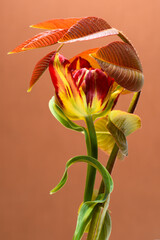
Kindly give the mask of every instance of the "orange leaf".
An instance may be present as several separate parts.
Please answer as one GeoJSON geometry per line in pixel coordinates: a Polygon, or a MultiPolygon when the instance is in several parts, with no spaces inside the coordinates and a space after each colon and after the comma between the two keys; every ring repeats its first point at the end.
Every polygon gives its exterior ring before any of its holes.
{"type": "Polygon", "coordinates": [[[75,58],[80,57],[81,57],[85,59],[89,62],[93,69],[94,68],[100,68],[100,67],[96,60],[92,57],[91,56],[90,54],[97,52],[98,48],[93,48],[95,49],[90,49],[78,54],[72,58],[71,57],[70,62],[73,62],[75,58]]]}
{"type": "Polygon", "coordinates": [[[49,64],[51,58],[55,52],[56,51],[53,51],[51,52],[44,57],[36,64],[34,69],[32,75],[30,82],[30,83],[28,91],[29,92],[31,91],[32,87],[37,81],[47,68],[48,68],[49,64]]]}
{"type": "Polygon", "coordinates": [[[111,35],[115,35],[119,34],[119,31],[113,28],[104,20],[100,18],[94,17],[85,17],[87,18],[83,18],[73,25],[63,37],[63,38],[58,41],[61,42],[72,42],[77,41],[88,40],[102,37],[111,35]]]}
{"type": "Polygon", "coordinates": [[[54,44],[58,42],[58,40],[68,31],[65,29],[61,30],[56,30],[46,31],[44,32],[40,35],[31,40],[28,44],[23,47],[23,49],[27,50],[37,48],[49,46],[54,44]]]}
{"type": "Polygon", "coordinates": [[[97,52],[92,54],[92,56],[96,59],[103,70],[112,77],[113,77],[118,84],[130,91],[140,91],[143,85],[144,79],[142,68],[140,61],[133,47],[127,43],[116,41],[118,42],[113,42],[104,47],[100,48],[97,52]]]}
{"type": "Polygon", "coordinates": [[[33,25],[30,26],[30,27],[42,29],[46,29],[50,30],[57,29],[64,29],[68,28],[68,29],[72,26],[78,21],[83,18],[67,18],[65,19],[56,19],[50,20],[43,22],[33,25]]]}
{"type": "Polygon", "coordinates": [[[25,42],[21,44],[12,51],[8,53],[10,54],[15,53],[27,50],[32,49],[43,47],[49,46],[54,44],[68,31],[65,29],[61,30],[57,30],[47,31],[40,33],[36,35],[30,39],[25,41],[25,42]]]}

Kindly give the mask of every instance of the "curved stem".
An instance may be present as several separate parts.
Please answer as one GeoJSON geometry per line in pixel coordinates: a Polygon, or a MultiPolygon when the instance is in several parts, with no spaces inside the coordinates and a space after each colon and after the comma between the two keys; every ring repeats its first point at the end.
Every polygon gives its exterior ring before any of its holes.
{"type": "MultiPolygon", "coordinates": [[[[116,159],[119,149],[116,143],[113,148],[108,161],[107,164],[106,168],[111,175],[116,159]]],[[[141,91],[135,93],[134,94],[128,109],[128,113],[133,113],[137,105],[141,92],[141,91]]],[[[102,180],[99,190],[99,193],[103,193],[104,189],[104,184],[102,180]]]]}
{"type": "MultiPolygon", "coordinates": [[[[88,156],[91,156],[97,159],[98,154],[97,139],[95,130],[93,121],[92,116],[88,116],[87,118],[86,116],[86,122],[88,134],[89,140],[89,144],[87,144],[87,150],[88,156]]],[[[93,167],[89,165],[88,165],[87,169],[87,173],[85,189],[84,196],[84,202],[91,200],[92,197],[95,180],[96,173],[96,169],[93,167]]]]}

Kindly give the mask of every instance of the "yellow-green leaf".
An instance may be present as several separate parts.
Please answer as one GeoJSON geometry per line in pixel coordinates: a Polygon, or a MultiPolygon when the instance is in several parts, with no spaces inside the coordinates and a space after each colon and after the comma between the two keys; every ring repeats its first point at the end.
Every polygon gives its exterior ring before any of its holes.
{"type": "Polygon", "coordinates": [[[97,135],[98,144],[99,148],[106,152],[110,154],[112,150],[115,143],[117,143],[117,144],[120,149],[120,151],[118,155],[118,158],[122,159],[123,157],[127,155],[128,151],[126,136],[127,136],[141,127],[141,122],[140,118],[136,115],[121,111],[117,110],[114,110],[109,113],[108,117],[101,118],[95,122],[95,127],[97,135]]]}

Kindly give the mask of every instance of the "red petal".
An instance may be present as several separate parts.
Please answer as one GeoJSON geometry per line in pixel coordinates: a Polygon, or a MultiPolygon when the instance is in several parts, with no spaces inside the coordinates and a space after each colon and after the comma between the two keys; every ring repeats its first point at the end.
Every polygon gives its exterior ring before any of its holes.
{"type": "Polygon", "coordinates": [[[65,19],[56,19],[50,20],[43,22],[33,25],[32,25],[29,27],[44,29],[52,30],[53,29],[64,29],[69,28],[75,24],[75,23],[81,19],[83,18],[67,18],[65,19]]]}
{"type": "Polygon", "coordinates": [[[73,71],[77,69],[77,70],[83,68],[87,68],[87,69],[91,68],[91,67],[90,63],[86,60],[82,58],[79,56],[75,58],[71,63],[68,68],[70,71],[73,71]]]}
{"type": "Polygon", "coordinates": [[[32,76],[31,78],[29,87],[28,92],[31,91],[32,86],[33,86],[44,72],[48,67],[49,65],[49,63],[52,57],[55,53],[55,51],[54,51],[52,52],[51,52],[41,59],[36,65],[33,71],[32,76]]]}
{"type": "Polygon", "coordinates": [[[100,67],[96,60],[92,57],[91,56],[92,53],[96,53],[97,52],[99,48],[93,48],[95,49],[90,49],[78,54],[72,58],[71,57],[70,62],[73,62],[75,58],[76,59],[78,57],[80,57],[88,61],[92,67],[93,68],[100,68],[100,67]]]}

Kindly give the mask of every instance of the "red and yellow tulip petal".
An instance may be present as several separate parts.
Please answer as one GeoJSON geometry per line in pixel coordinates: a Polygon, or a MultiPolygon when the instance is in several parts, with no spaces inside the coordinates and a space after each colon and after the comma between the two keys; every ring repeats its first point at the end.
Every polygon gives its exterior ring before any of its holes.
{"type": "Polygon", "coordinates": [[[28,92],[30,92],[33,86],[38,80],[47,68],[48,68],[49,64],[50,61],[55,52],[54,50],[53,52],[51,52],[44,57],[36,64],[32,74],[32,77],[31,78],[29,87],[28,92]]]}
{"type": "Polygon", "coordinates": [[[68,30],[65,29],[61,30],[57,30],[47,31],[40,33],[36,35],[30,39],[26,40],[25,42],[21,44],[17,47],[11,52],[9,54],[15,53],[32,49],[43,47],[49,46],[57,43],[58,41],[67,31],[68,30]]]}
{"type": "Polygon", "coordinates": [[[68,69],[69,63],[70,62],[61,55],[57,53],[53,57],[50,62],[49,67],[50,72],[53,84],[54,84],[57,99],[59,103],[63,109],[64,112],[70,119],[74,120],[79,119],[83,119],[86,114],[84,103],[80,94],[79,90],[74,81],[71,73],[68,69]]]}
{"type": "Polygon", "coordinates": [[[78,57],[80,57],[88,61],[92,67],[93,68],[101,68],[98,63],[90,54],[97,52],[99,48],[93,48],[95,49],[90,49],[78,54],[72,58],[71,57],[70,62],[72,62],[78,57]]]}
{"type": "Polygon", "coordinates": [[[120,32],[119,31],[113,28],[104,20],[100,18],[94,17],[87,17],[80,20],[69,29],[67,33],[63,36],[63,38],[58,41],[61,42],[73,42],[78,41],[89,40],[112,35],[116,35],[120,32]]]}
{"type": "MultiPolygon", "coordinates": [[[[72,99],[79,95],[79,91],[75,83],[69,70],[68,69],[69,64],[70,64],[68,60],[58,53],[56,53],[52,58],[49,64],[49,70],[51,75],[52,81],[56,91],[57,96],[60,97],[61,101],[63,104],[64,105],[67,100],[68,99],[72,99]]],[[[75,100],[74,101],[75,103],[75,100]]]]}
{"type": "Polygon", "coordinates": [[[90,69],[91,67],[90,63],[85,59],[80,57],[76,57],[71,63],[68,69],[71,71],[78,70],[84,68],[90,69]]]}
{"type": "Polygon", "coordinates": [[[29,26],[33,28],[46,29],[50,30],[57,29],[69,29],[71,27],[80,20],[83,18],[67,18],[65,19],[54,19],[46,21],[36,24],[29,26]]]}
{"type": "MultiPolygon", "coordinates": [[[[83,83],[85,87],[86,88],[82,90],[85,92],[87,104],[88,105],[91,107],[92,107],[92,103],[95,97],[96,96],[98,100],[100,100],[102,104],[105,100],[105,99],[109,92],[110,88],[111,87],[113,83],[113,79],[110,79],[112,78],[106,76],[106,74],[99,69],[94,69],[96,70],[92,70],[88,71],[88,72],[85,77],[85,81],[83,83]]],[[[83,84],[82,87],[83,89],[83,84]]]]}
{"type": "Polygon", "coordinates": [[[98,62],[101,67],[109,76],[113,77],[118,84],[130,91],[140,91],[143,85],[144,79],[142,68],[140,61],[133,47],[130,45],[126,43],[122,42],[113,42],[108,45],[99,49],[97,52],[92,54],[92,55],[98,62]]]}

